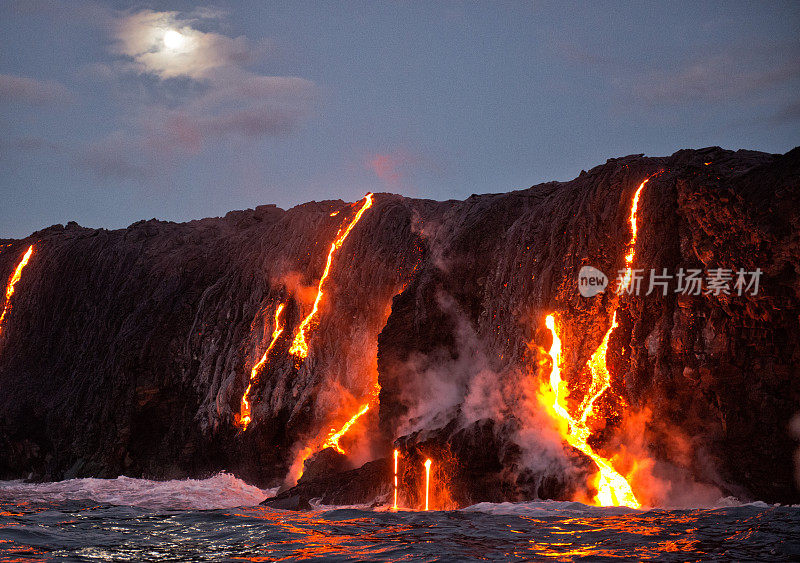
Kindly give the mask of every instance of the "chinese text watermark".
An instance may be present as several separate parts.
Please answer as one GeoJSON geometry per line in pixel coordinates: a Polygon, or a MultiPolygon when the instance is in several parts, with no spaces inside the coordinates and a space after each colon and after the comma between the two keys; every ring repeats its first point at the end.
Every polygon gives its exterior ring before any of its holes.
{"type": "MultiPolygon", "coordinates": [[[[664,296],[670,293],[689,295],[758,295],[760,279],[763,272],[758,268],[752,272],[742,269],[711,268],[706,271],[701,269],[681,268],[676,272],[670,274],[665,267],[660,270],[655,269],[645,270],[641,269],[619,270],[612,288],[615,294],[651,295],[655,293],[664,296]]],[[[609,287],[609,278],[599,269],[589,266],[583,266],[578,274],[578,290],[583,297],[591,297],[604,292],[609,287]]]]}

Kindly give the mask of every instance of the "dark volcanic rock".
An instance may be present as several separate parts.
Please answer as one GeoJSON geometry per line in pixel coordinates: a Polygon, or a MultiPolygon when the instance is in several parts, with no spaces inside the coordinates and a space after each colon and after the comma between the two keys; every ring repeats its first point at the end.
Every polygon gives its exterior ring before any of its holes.
{"type": "Polygon", "coordinates": [[[344,505],[363,504],[382,500],[386,501],[391,491],[391,484],[387,476],[391,475],[391,461],[387,458],[368,462],[359,468],[337,473],[320,474],[314,478],[300,480],[296,486],[282,492],[275,497],[267,499],[260,504],[270,507],[291,510],[306,510],[312,507],[311,500],[324,505],[344,505]]]}
{"type": "MultiPolygon", "coordinates": [[[[800,502],[793,466],[789,420],[800,411],[800,283],[800,148],[783,155],[709,148],[658,158],[634,156],[610,160],[569,182],[553,182],[510,193],[473,196],[464,201],[433,202],[380,193],[335,257],[318,320],[310,335],[311,355],[298,367],[287,354],[294,331],[307,311],[334,235],[355,208],[340,201],[313,202],[285,211],[269,205],[184,224],[142,221],[118,232],[57,225],[0,248],[0,279],[7,279],[28,244],[37,244],[0,337],[0,478],[59,479],[84,476],[202,477],[224,469],[261,486],[280,484],[299,450],[348,418],[380,381],[380,403],[364,420],[379,430],[357,448],[380,459],[357,470],[330,463],[281,496],[287,506],[302,507],[313,497],[328,503],[365,502],[389,493],[390,444],[397,443],[412,471],[404,479],[409,505],[419,502],[419,461],[427,454],[436,457],[444,504],[570,496],[585,479],[586,462],[551,439],[531,393],[546,375],[544,315],[556,311],[563,320],[566,370],[578,374],[600,341],[617,306],[619,325],[608,346],[613,395],[623,397],[631,410],[651,412],[641,432],[651,455],[728,494],[768,501],[800,502]],[[623,264],[631,196],[644,178],[657,172],[642,194],[635,268],[662,270],[727,268],[763,271],[758,295],[659,295],[581,297],[576,290],[577,272],[588,264],[613,276],[623,264]],[[276,304],[286,302],[285,329],[253,390],[253,422],[244,433],[232,424],[252,366],[270,338],[276,304]]],[[[622,417],[612,418],[598,432],[597,448],[612,447],[620,438],[622,417]]]]}

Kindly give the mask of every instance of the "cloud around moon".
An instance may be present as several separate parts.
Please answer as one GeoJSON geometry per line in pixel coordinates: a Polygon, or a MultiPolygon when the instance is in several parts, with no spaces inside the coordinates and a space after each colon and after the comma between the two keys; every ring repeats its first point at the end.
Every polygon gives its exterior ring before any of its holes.
{"type": "Polygon", "coordinates": [[[319,90],[314,82],[300,77],[264,75],[250,70],[263,54],[263,47],[242,36],[232,37],[213,31],[203,31],[223,18],[219,12],[206,10],[183,14],[173,11],[146,10],[118,13],[111,20],[111,52],[118,60],[109,68],[123,76],[156,79],[168,86],[169,96],[163,100],[144,98],[126,126],[88,144],[76,161],[101,177],[142,180],[159,174],[184,159],[198,154],[213,141],[235,138],[250,142],[266,137],[290,134],[312,111],[319,90]]]}

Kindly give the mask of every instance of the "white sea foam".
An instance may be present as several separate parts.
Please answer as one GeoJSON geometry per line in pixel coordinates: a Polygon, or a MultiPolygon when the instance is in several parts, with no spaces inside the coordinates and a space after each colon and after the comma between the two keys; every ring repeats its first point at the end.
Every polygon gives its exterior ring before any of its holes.
{"type": "MultiPolygon", "coordinates": [[[[486,502],[473,505],[461,510],[471,512],[483,512],[492,514],[543,517],[547,516],[602,515],[614,515],[641,512],[650,508],[645,508],[638,510],[625,507],[600,507],[583,504],[578,502],[545,500],[539,501],[492,503],[486,502]]],[[[675,507],[664,507],[663,510],[698,509],[719,509],[744,507],[763,508],[769,508],[781,505],[772,505],[760,501],[750,502],[742,502],[734,497],[724,497],[709,506],[675,507]]]]}
{"type": "Polygon", "coordinates": [[[277,490],[264,490],[246,483],[227,473],[220,473],[213,477],[200,480],[190,479],[182,480],[154,481],[121,476],[114,479],[85,478],[43,483],[25,483],[21,481],[0,481],[0,501],[55,502],[73,500],[86,500],[120,506],[131,506],[160,509],[198,510],[231,508],[243,506],[252,506],[275,494],[277,490]]]}
{"type": "Polygon", "coordinates": [[[480,503],[461,509],[468,512],[482,512],[500,515],[537,516],[563,516],[586,515],[609,515],[633,513],[637,510],[625,507],[597,507],[583,504],[579,502],[546,500],[540,501],[491,503],[487,502],[480,503]]]}

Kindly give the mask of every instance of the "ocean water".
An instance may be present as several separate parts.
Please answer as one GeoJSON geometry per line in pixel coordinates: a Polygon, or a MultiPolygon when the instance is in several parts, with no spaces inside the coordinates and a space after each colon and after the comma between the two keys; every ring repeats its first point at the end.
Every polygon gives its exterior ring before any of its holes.
{"type": "Polygon", "coordinates": [[[258,503],[274,493],[245,484],[231,475],[221,474],[210,479],[157,482],[122,477],[115,479],[77,479],[55,483],[28,484],[17,481],[0,482],[0,561],[282,561],[286,560],[363,561],[421,560],[426,561],[546,560],[567,561],[654,560],[658,561],[725,560],[800,561],[800,508],[755,503],[743,504],[727,498],[711,508],[685,510],[598,508],[571,502],[482,503],[462,510],[428,512],[372,510],[365,507],[317,507],[314,511],[300,513],[260,507],[258,503]]]}

